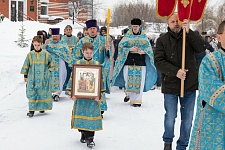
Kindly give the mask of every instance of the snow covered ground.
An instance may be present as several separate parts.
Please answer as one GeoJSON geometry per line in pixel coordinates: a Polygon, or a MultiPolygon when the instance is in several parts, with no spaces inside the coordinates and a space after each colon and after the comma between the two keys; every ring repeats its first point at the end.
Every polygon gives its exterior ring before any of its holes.
{"type": "MultiPolygon", "coordinates": [[[[86,144],[79,143],[80,135],[78,131],[70,129],[71,110],[74,102],[64,95],[59,102],[54,102],[53,111],[48,111],[44,114],[38,114],[37,112],[33,118],[28,118],[26,114],[28,110],[28,101],[25,94],[25,84],[23,81],[23,77],[20,73],[24,60],[30,48],[19,48],[14,41],[18,40],[19,29],[22,22],[11,22],[5,18],[4,23],[0,23],[0,109],[0,150],[87,150],[86,144]]],[[[154,90],[144,93],[142,107],[138,108],[131,107],[128,103],[123,102],[124,95],[123,91],[118,89],[117,87],[113,87],[111,95],[107,95],[108,111],[104,113],[103,126],[103,130],[95,133],[96,150],[162,150],[164,144],[162,140],[164,115],[163,100],[163,96],[159,90],[154,90]]],[[[25,21],[24,23],[26,39],[32,39],[36,32],[43,29],[47,31],[52,26],[29,21],[25,21]]],[[[180,115],[179,112],[175,130],[175,136],[173,145],[173,149],[175,149],[175,142],[179,135],[179,129],[180,115]]],[[[70,22],[62,22],[54,27],[60,27],[62,34],[64,27],[70,22]]],[[[74,36],[79,31],[81,31],[81,27],[77,26],[74,27],[74,36]]],[[[114,32],[120,33],[120,30],[114,32]]]]}

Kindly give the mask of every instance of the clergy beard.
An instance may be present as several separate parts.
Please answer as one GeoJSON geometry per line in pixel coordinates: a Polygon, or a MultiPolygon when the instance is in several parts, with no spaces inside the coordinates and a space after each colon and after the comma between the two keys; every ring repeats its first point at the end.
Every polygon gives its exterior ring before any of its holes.
{"type": "Polygon", "coordinates": [[[97,33],[93,33],[89,34],[89,36],[93,38],[97,36],[97,33]]]}
{"type": "Polygon", "coordinates": [[[55,43],[58,43],[60,41],[57,39],[53,39],[51,40],[55,43]]]}
{"type": "Polygon", "coordinates": [[[181,30],[181,28],[174,28],[172,31],[175,33],[179,33],[181,30]]]}

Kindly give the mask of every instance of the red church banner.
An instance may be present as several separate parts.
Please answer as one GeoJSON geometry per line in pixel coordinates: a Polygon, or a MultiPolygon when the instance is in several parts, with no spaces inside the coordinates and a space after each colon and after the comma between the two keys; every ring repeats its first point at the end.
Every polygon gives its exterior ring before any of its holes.
{"type": "Polygon", "coordinates": [[[177,4],[179,22],[180,20],[182,23],[184,19],[187,19],[191,21],[198,21],[202,19],[207,0],[157,0],[156,7],[157,8],[156,12],[156,16],[159,18],[164,18],[168,19],[174,12],[177,4]]]}
{"type": "Polygon", "coordinates": [[[197,21],[202,20],[204,12],[204,11],[206,4],[207,0],[193,0],[191,10],[190,20],[193,21],[197,21]]]}
{"type": "Polygon", "coordinates": [[[176,1],[178,0],[157,0],[156,5],[156,10],[157,8],[156,12],[156,16],[159,18],[163,18],[166,17],[166,19],[168,18],[173,14],[176,7],[176,1]]]}
{"type": "Polygon", "coordinates": [[[191,12],[192,1],[194,0],[178,0],[178,17],[179,21],[183,22],[184,19],[188,19],[189,20],[191,12]]]}

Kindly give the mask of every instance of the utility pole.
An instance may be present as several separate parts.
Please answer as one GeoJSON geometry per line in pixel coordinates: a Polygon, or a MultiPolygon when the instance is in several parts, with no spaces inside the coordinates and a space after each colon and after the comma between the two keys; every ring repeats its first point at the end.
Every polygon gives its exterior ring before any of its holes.
{"type": "Polygon", "coordinates": [[[74,10],[73,12],[73,26],[74,24],[74,10]]]}
{"type": "Polygon", "coordinates": [[[91,4],[92,10],[92,20],[93,18],[93,0],[92,1],[92,6],[91,4]]]}

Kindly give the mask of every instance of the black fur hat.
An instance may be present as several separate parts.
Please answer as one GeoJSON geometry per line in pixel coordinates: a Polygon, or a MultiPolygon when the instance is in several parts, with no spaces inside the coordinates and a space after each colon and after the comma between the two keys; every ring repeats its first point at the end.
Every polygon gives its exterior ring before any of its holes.
{"type": "Polygon", "coordinates": [[[96,27],[97,29],[97,21],[93,19],[91,20],[86,21],[86,25],[87,29],[91,28],[92,27],[96,27]]]}
{"type": "Polygon", "coordinates": [[[100,32],[103,30],[107,31],[107,28],[104,26],[100,28],[100,32]]]}
{"type": "Polygon", "coordinates": [[[141,25],[142,23],[142,22],[139,18],[135,18],[131,20],[131,25],[141,25]]]}

